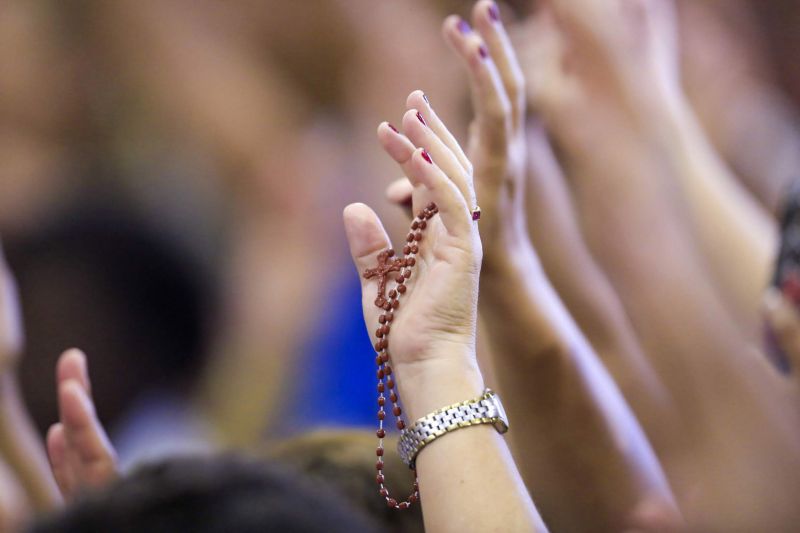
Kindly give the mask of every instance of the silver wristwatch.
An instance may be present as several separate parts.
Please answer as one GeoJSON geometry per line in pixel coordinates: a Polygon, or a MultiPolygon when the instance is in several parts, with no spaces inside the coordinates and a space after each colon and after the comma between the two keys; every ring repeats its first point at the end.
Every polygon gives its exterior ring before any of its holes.
{"type": "Polygon", "coordinates": [[[401,431],[398,449],[401,458],[406,465],[413,469],[417,455],[427,445],[442,435],[455,430],[481,424],[492,424],[500,434],[507,432],[509,427],[506,414],[498,395],[487,388],[480,397],[445,407],[419,419],[409,427],[401,431]]]}

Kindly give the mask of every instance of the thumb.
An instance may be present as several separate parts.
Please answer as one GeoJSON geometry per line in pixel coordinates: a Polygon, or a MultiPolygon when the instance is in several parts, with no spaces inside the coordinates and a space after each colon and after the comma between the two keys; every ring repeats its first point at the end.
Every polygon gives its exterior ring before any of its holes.
{"type": "Polygon", "coordinates": [[[345,230],[353,260],[360,276],[362,276],[362,285],[366,284],[367,280],[363,279],[363,275],[365,270],[374,266],[379,253],[390,248],[391,243],[381,222],[373,210],[361,203],[355,203],[346,207],[343,214],[345,230]]]}

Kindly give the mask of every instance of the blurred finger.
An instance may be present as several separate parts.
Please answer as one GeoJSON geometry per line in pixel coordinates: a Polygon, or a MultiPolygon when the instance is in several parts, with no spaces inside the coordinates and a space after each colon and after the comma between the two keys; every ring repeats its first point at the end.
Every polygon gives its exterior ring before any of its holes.
{"type": "Polygon", "coordinates": [[[480,142],[490,150],[502,152],[506,151],[511,121],[511,103],[505,91],[502,80],[492,59],[482,37],[470,27],[468,23],[459,17],[451,16],[446,19],[443,26],[444,37],[451,47],[462,60],[469,74],[473,105],[476,112],[476,122],[478,126],[480,142]]]}
{"type": "Polygon", "coordinates": [[[487,46],[491,57],[496,66],[503,84],[505,92],[511,105],[512,127],[517,128],[521,127],[525,111],[525,86],[524,77],[510,39],[500,18],[500,12],[495,2],[491,0],[481,0],[474,6],[472,16],[474,26],[483,38],[487,46]]]}
{"type": "Polygon", "coordinates": [[[46,438],[46,446],[52,473],[62,495],[66,499],[71,499],[74,494],[75,481],[67,461],[66,439],[63,426],[60,422],[52,425],[48,431],[46,438]]]}
{"type": "Polygon", "coordinates": [[[71,349],[64,352],[60,357],[57,363],[56,370],[56,379],[57,385],[71,379],[77,382],[83,387],[87,394],[91,394],[91,388],[86,357],[82,351],[77,349],[71,349]]]}
{"type": "Polygon", "coordinates": [[[412,217],[412,200],[414,189],[410,181],[405,177],[393,181],[386,190],[386,198],[392,203],[401,207],[411,219],[412,217]]]}
{"type": "MultiPolygon", "coordinates": [[[[68,449],[73,451],[80,462],[78,471],[91,467],[94,471],[98,470],[98,466],[107,469],[109,476],[114,473],[115,454],[106,434],[96,415],[93,403],[84,389],[78,381],[70,379],[60,384],[59,389],[59,409],[68,449]]],[[[93,486],[104,481],[93,477],[90,479],[78,479],[82,484],[87,482],[93,486]]]]}

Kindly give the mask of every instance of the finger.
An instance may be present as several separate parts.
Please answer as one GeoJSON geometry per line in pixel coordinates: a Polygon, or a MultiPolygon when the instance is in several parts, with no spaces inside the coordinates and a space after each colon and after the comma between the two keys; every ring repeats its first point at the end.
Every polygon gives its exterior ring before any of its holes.
{"type": "Polygon", "coordinates": [[[442,141],[428,125],[417,109],[409,109],[403,117],[403,129],[409,140],[417,146],[426,150],[436,162],[437,166],[442,170],[447,177],[451,179],[461,193],[466,204],[476,205],[471,175],[467,173],[454,154],[442,141]]]}
{"type": "Polygon", "coordinates": [[[765,295],[764,300],[765,317],[769,326],[776,338],[779,346],[788,358],[795,381],[800,381],[800,315],[791,302],[778,291],[771,288],[765,295]]]}
{"type": "Polygon", "coordinates": [[[446,18],[443,27],[443,32],[445,39],[461,59],[468,71],[474,109],[479,132],[479,141],[490,150],[502,152],[506,150],[511,125],[511,105],[496,67],[482,38],[477,32],[473,31],[467,22],[456,16],[446,18]]]}
{"type": "MultiPolygon", "coordinates": [[[[470,211],[461,192],[456,186],[438,166],[429,153],[423,148],[418,148],[411,159],[409,179],[414,187],[421,186],[428,192],[428,196],[438,207],[441,220],[448,232],[453,236],[460,239],[465,239],[469,237],[473,228],[470,211]]],[[[419,204],[415,197],[415,211],[419,204]]]]}
{"type": "MultiPolygon", "coordinates": [[[[384,149],[401,167],[406,176],[410,175],[413,171],[412,158],[417,148],[407,137],[398,131],[395,127],[385,122],[379,125],[377,132],[379,141],[384,149]]],[[[428,191],[423,189],[414,190],[415,183],[412,183],[412,208],[414,202],[422,205],[426,205],[432,201],[428,191]]]]}
{"type": "Polygon", "coordinates": [[[405,177],[393,181],[387,189],[386,194],[387,199],[392,203],[401,207],[411,219],[412,215],[412,199],[414,188],[410,181],[405,177]]]}
{"type": "Polygon", "coordinates": [[[106,434],[96,415],[94,405],[86,392],[78,381],[70,379],[60,384],[58,393],[59,399],[59,410],[68,449],[74,451],[82,467],[96,463],[106,464],[115,462],[115,454],[106,434]]]}
{"type": "Polygon", "coordinates": [[[87,394],[91,394],[91,388],[86,357],[84,353],[77,349],[71,349],[64,352],[60,357],[57,363],[56,370],[56,379],[57,385],[71,379],[76,381],[83,387],[87,394]]]}
{"type": "Polygon", "coordinates": [[[441,140],[454,154],[468,175],[472,173],[472,165],[457,140],[447,128],[435,112],[426,94],[420,90],[416,90],[409,95],[406,103],[408,108],[413,108],[418,109],[424,118],[428,125],[441,140]]]}
{"type": "Polygon", "coordinates": [[[64,432],[64,427],[60,422],[52,425],[48,431],[46,438],[46,446],[52,473],[61,493],[64,498],[68,500],[72,498],[74,494],[75,481],[67,461],[66,440],[64,432]]]}
{"type": "Polygon", "coordinates": [[[481,0],[474,6],[472,16],[473,24],[484,40],[488,48],[490,56],[496,66],[504,87],[505,92],[511,105],[512,127],[516,129],[522,126],[525,110],[525,86],[523,73],[510,39],[501,21],[499,7],[491,0],[481,0]]]}
{"type": "Polygon", "coordinates": [[[366,205],[360,203],[356,203],[347,206],[344,211],[343,216],[345,231],[353,260],[362,280],[362,285],[370,282],[362,277],[365,270],[374,266],[378,253],[391,248],[391,243],[383,226],[375,212],[366,205]]]}

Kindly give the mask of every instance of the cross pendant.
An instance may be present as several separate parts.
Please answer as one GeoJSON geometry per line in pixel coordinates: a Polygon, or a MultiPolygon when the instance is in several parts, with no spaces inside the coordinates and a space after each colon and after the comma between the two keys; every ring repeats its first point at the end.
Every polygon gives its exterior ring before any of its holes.
{"type": "Polygon", "coordinates": [[[375,305],[382,308],[386,302],[386,297],[385,297],[387,277],[392,272],[399,272],[404,265],[404,261],[401,259],[390,260],[395,254],[394,250],[389,249],[379,253],[377,259],[378,265],[374,268],[366,270],[363,275],[365,279],[378,278],[378,293],[375,301],[375,305]]]}

